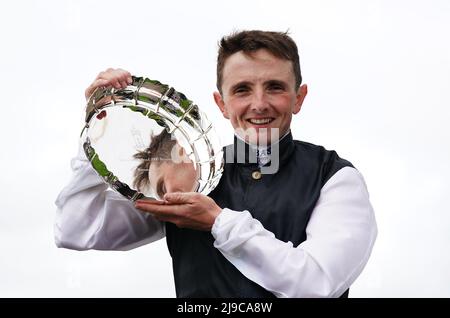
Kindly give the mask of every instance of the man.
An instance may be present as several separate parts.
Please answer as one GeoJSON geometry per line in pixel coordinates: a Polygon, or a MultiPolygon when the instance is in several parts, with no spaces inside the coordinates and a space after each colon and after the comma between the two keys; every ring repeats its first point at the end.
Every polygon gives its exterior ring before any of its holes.
{"type": "Polygon", "coordinates": [[[141,160],[134,172],[133,188],[147,196],[162,199],[167,192],[190,192],[195,191],[198,187],[198,171],[195,170],[194,165],[187,155],[183,147],[177,143],[177,142],[167,130],[163,129],[160,133],[151,137],[150,145],[144,150],[134,154],[133,158],[141,160]]]}
{"type": "MultiPolygon", "coordinates": [[[[363,177],[349,162],[341,158],[334,152],[312,144],[293,140],[290,130],[292,115],[299,113],[308,88],[302,83],[297,46],[286,33],[255,31],[242,31],[223,38],[220,43],[217,68],[217,89],[213,96],[224,117],[229,119],[236,132],[233,145],[226,147],[225,151],[233,160],[226,162],[224,172],[219,184],[209,196],[196,193],[174,192],[164,194],[164,201],[137,201],[135,205],[109,190],[95,174],[82,153],[72,163],[74,178],[57,198],[58,214],[56,226],[56,242],[59,247],[78,249],[108,249],[127,250],[166,237],[169,250],[172,257],[177,297],[346,297],[350,286],[362,271],[369,258],[377,233],[376,223],[363,177]],[[279,162],[276,173],[262,175],[261,170],[273,161],[279,162]],[[257,163],[248,159],[253,152],[259,157],[257,163]],[[246,152],[242,163],[239,159],[239,148],[246,152]],[[281,137],[272,139],[268,131],[274,131],[281,137]],[[276,146],[279,156],[275,158],[270,152],[276,146]],[[269,147],[257,147],[267,141],[269,147]]],[[[110,69],[101,73],[86,91],[87,98],[97,86],[125,87],[132,79],[127,71],[110,69]]]]}

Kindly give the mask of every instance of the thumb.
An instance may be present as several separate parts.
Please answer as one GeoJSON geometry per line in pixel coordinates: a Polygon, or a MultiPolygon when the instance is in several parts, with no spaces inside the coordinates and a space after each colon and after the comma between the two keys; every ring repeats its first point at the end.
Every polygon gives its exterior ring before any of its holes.
{"type": "Polygon", "coordinates": [[[171,193],[166,193],[164,196],[164,200],[170,203],[181,204],[183,204],[190,203],[192,198],[193,193],[179,192],[173,192],[171,193]]]}

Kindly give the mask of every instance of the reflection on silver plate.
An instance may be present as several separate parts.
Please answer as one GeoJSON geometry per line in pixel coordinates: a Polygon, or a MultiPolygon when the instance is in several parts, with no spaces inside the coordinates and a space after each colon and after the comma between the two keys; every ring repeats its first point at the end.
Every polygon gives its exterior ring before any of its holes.
{"type": "Polygon", "coordinates": [[[164,193],[179,191],[186,192],[195,191],[206,194],[213,190],[220,180],[223,170],[223,153],[218,136],[204,113],[190,100],[183,94],[168,86],[157,81],[146,78],[132,76],[132,83],[124,89],[99,88],[90,96],[86,109],[85,125],[81,135],[84,150],[94,169],[105,182],[122,195],[133,201],[143,198],[161,199],[164,193]]]}

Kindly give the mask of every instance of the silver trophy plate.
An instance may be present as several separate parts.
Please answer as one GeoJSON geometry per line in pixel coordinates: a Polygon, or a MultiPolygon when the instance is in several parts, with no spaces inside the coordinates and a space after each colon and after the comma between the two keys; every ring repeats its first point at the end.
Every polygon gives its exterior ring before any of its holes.
{"type": "Polygon", "coordinates": [[[132,83],[124,89],[106,88],[97,88],[89,98],[86,108],[85,126],[81,134],[82,143],[86,155],[95,171],[110,187],[132,201],[143,198],[161,199],[166,192],[190,192],[194,191],[207,194],[215,188],[221,178],[224,164],[222,147],[218,137],[211,123],[197,105],[172,87],[147,78],[132,76],[132,83]]]}

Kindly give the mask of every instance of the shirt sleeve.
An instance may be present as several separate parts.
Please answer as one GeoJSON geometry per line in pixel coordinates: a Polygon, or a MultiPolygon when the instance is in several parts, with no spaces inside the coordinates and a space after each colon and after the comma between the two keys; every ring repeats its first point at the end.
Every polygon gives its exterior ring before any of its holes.
{"type": "Polygon", "coordinates": [[[307,239],[295,248],[291,242],[284,242],[278,239],[247,211],[239,212],[224,208],[216,219],[212,229],[212,234],[215,239],[214,246],[244,275],[278,297],[338,297],[343,294],[361,273],[369,258],[377,235],[377,228],[373,209],[370,203],[366,185],[362,176],[357,170],[351,167],[345,167],[336,172],[323,187],[306,229],[307,239]]]}
{"type": "Polygon", "coordinates": [[[104,183],[91,166],[86,157],[80,144],[78,155],[70,161],[73,173],[71,181],[65,186],[58,196],[55,203],[57,207],[54,229],[55,242],[58,247],[79,250],[95,249],[100,250],[129,250],[165,237],[165,226],[149,214],[141,212],[134,207],[133,203],[111,189],[104,183]]]}

